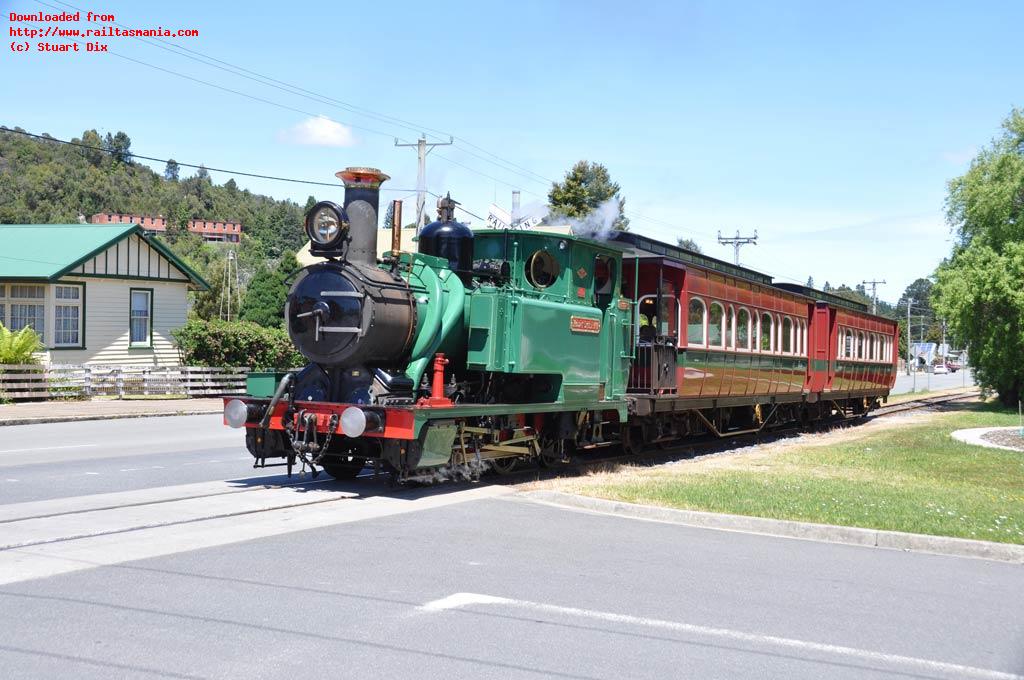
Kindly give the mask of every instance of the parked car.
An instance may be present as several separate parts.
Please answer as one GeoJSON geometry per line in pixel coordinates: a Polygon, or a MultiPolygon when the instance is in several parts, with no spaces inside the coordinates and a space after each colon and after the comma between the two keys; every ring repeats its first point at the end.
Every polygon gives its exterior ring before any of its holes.
{"type": "Polygon", "coordinates": [[[932,372],[935,374],[947,374],[951,372],[948,367],[944,364],[939,364],[934,366],[932,372]]]}

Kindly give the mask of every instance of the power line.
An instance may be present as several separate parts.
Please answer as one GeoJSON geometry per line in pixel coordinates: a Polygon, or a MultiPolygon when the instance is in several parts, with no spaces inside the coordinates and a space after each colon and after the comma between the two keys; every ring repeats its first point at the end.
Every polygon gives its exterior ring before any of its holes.
{"type": "MultiPolygon", "coordinates": [[[[495,154],[463,138],[426,126],[420,125],[306,89],[159,38],[148,40],[138,36],[132,36],[144,43],[200,63],[287,93],[298,96],[397,126],[412,130],[428,130],[447,137],[459,145],[463,152],[530,181],[547,184],[555,181],[495,154]],[[461,147],[467,146],[497,160],[492,160],[461,147]],[[165,47],[154,43],[162,43],[165,47]]],[[[216,89],[286,110],[312,117],[320,115],[245,92],[220,85],[112,51],[107,51],[116,57],[216,89]]],[[[483,177],[517,189],[521,186],[497,178],[441,154],[436,154],[440,159],[483,177]]],[[[633,211],[628,217],[679,230],[680,226],[633,211]]],[[[360,125],[344,122],[346,126],[373,134],[391,137],[391,133],[360,125]]],[[[53,0],[63,6],[81,12],[81,8],[61,0],[53,0]]],[[[39,4],[55,9],[60,9],[42,0],[34,0],[39,4]]],[[[691,230],[690,233],[711,237],[710,233],[691,230]]],[[[542,199],[547,197],[525,190],[523,192],[542,199]]],[[[115,21],[115,25],[124,26],[115,21]]],[[[76,42],[84,42],[70,38],[76,42]]]]}
{"type": "MultiPolygon", "coordinates": [[[[232,63],[160,38],[147,39],[139,36],[132,36],[144,43],[218,69],[288,93],[340,108],[349,112],[415,131],[429,131],[455,142],[463,152],[530,181],[545,184],[555,184],[554,180],[491,152],[471,142],[463,137],[366,108],[283,81],[232,63]],[[489,157],[487,158],[461,147],[470,147],[489,157]]],[[[272,105],[279,106],[311,116],[315,114],[290,107],[188,76],[112,52],[116,56],[210,86],[272,105]]],[[[438,153],[437,157],[480,176],[517,189],[521,186],[497,178],[438,153]]],[[[631,218],[680,230],[679,225],[653,218],[638,212],[632,212],[631,218]]],[[[381,131],[348,123],[344,123],[351,127],[380,135],[390,135],[381,131]]],[[[81,11],[81,8],[61,0],[52,0],[65,7],[81,11]]],[[[34,0],[39,4],[55,9],[60,9],[42,0],[34,0]]],[[[712,237],[711,233],[689,230],[695,234],[712,237]]],[[[533,192],[523,192],[542,199],[547,197],[533,192]]]]}
{"type": "MultiPolygon", "coordinates": [[[[164,159],[128,152],[131,157],[165,164],[172,160],[179,166],[197,169],[202,168],[211,172],[219,172],[234,175],[285,182],[312,185],[334,187],[344,187],[341,183],[324,182],[268,175],[188,163],[171,159],[164,159]]],[[[11,129],[5,126],[0,126],[0,131],[22,135],[50,142],[54,142],[75,147],[97,151],[113,156],[115,152],[104,148],[83,143],[65,140],[46,135],[35,134],[22,130],[11,129]]],[[[397,188],[388,188],[381,191],[406,192],[413,192],[416,190],[397,188]]]]}

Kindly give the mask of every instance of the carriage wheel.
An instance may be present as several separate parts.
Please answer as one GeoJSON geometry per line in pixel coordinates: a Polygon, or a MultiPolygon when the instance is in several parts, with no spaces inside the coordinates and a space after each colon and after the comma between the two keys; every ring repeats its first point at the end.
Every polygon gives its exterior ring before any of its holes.
{"type": "Polygon", "coordinates": [[[645,446],[643,426],[631,425],[626,424],[622,429],[621,437],[622,447],[625,454],[630,455],[637,455],[642,452],[645,446]]]}

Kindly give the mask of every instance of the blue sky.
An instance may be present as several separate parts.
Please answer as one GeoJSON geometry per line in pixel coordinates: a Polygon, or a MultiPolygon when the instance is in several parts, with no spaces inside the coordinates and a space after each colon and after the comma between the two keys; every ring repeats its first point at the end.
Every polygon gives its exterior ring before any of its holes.
{"type": "MultiPolygon", "coordinates": [[[[519,2],[241,3],[107,1],[92,6],[66,0],[84,9],[114,13],[123,26],[198,28],[201,36],[176,40],[184,47],[339,101],[410,122],[410,128],[257,83],[129,38],[113,38],[110,49],[120,55],[281,104],[261,103],[108,54],[14,54],[3,44],[0,123],[69,139],[88,128],[129,133],[136,153],[260,173],[327,181],[346,165],[376,165],[392,176],[391,189],[415,188],[414,151],[392,146],[395,135],[411,142],[423,128],[455,134],[459,144],[437,149],[428,159],[428,189],[451,195],[480,216],[493,200],[508,207],[513,187],[523,190],[523,205],[544,201],[548,185],[580,158],[603,162],[621,185],[633,230],[659,239],[691,236],[710,254],[729,260],[732,249],[715,243],[715,233],[759,230],[760,244],[742,250],[742,262],[786,280],[843,283],[886,278],[879,296],[894,301],[911,280],[931,272],[952,245],[942,212],[947,180],[963,172],[976,151],[993,137],[1012,106],[1024,106],[1024,50],[1019,46],[1024,4],[1018,2],[788,3],[726,2],[519,2]],[[461,139],[530,172],[491,164],[491,157],[461,139]]],[[[240,186],[282,198],[340,198],[340,191],[237,177],[240,186]]],[[[5,34],[10,12],[54,12],[36,0],[0,0],[5,34]]]]}

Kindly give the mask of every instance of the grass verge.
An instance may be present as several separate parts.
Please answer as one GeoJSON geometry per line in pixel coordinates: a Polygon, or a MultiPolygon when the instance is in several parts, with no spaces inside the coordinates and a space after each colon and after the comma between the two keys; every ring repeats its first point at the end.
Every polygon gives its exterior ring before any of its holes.
{"type": "Polygon", "coordinates": [[[629,468],[554,482],[558,490],[616,500],[678,508],[1024,544],[1024,453],[961,444],[949,436],[953,430],[974,427],[1015,425],[1018,414],[975,402],[958,404],[945,413],[914,419],[904,426],[871,424],[823,435],[803,436],[795,442],[779,442],[752,448],[749,452],[647,468],[629,468]]]}

